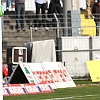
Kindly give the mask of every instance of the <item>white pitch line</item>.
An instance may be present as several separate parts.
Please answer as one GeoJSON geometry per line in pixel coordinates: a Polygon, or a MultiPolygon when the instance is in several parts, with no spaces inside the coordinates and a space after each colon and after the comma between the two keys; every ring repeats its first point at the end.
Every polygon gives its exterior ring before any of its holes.
{"type": "Polygon", "coordinates": [[[92,97],[100,95],[100,94],[93,94],[95,95],[90,95],[78,96],[74,96],[61,98],[57,98],[47,99],[44,100],[64,100],[71,99],[74,98],[72,99],[76,98],[79,99],[77,98],[82,99],[84,97],[92,97]]]}

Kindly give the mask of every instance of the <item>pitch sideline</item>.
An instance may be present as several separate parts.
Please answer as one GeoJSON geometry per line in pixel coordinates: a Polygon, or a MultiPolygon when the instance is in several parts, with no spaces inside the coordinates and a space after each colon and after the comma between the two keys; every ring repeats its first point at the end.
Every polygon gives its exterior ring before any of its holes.
{"type": "Polygon", "coordinates": [[[77,98],[77,99],[80,98],[81,99],[87,97],[92,97],[100,95],[100,94],[93,94],[95,95],[90,95],[78,96],[74,96],[62,98],[58,98],[46,99],[44,100],[62,100],[71,99],[74,98],[72,99],[77,98]]]}

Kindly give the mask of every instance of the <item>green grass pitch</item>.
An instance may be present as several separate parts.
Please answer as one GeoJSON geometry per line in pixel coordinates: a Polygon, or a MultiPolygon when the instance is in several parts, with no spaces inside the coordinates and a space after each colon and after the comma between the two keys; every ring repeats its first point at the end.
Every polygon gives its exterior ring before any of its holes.
{"type": "Polygon", "coordinates": [[[100,84],[98,83],[93,83],[90,81],[75,81],[76,85],[76,87],[69,88],[55,89],[55,92],[51,93],[40,94],[24,95],[16,96],[12,96],[4,97],[4,99],[2,100],[100,100],[100,84]]]}

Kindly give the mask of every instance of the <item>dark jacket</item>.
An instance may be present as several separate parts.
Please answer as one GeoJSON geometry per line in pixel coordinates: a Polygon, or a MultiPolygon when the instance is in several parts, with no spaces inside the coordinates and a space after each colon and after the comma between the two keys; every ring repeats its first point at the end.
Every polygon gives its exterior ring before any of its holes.
{"type": "Polygon", "coordinates": [[[54,0],[54,3],[59,4],[60,2],[60,0],[54,0]]]}
{"type": "Polygon", "coordinates": [[[99,13],[99,7],[98,2],[94,4],[92,9],[92,13],[94,16],[95,17],[94,20],[96,22],[100,21],[99,16],[100,18],[100,13],[99,15],[100,11],[99,13]]]}
{"type": "Polygon", "coordinates": [[[60,4],[60,0],[52,0],[50,1],[56,4],[60,4]]]}
{"type": "Polygon", "coordinates": [[[56,4],[60,4],[60,0],[51,0],[49,5],[48,14],[50,14],[57,13],[56,6],[56,4]]]}
{"type": "MultiPolygon", "coordinates": [[[[50,4],[49,5],[48,14],[52,14],[57,12],[56,9],[55,2],[54,4],[53,0],[51,0],[50,4]]],[[[51,15],[48,15],[48,17],[51,17],[51,15]]]]}

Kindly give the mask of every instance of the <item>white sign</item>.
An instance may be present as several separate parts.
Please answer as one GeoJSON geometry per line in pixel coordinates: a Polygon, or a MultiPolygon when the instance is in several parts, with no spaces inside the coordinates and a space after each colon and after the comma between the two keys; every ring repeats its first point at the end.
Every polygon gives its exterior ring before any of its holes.
{"type": "Polygon", "coordinates": [[[48,62],[50,63],[46,62],[41,63],[43,64],[45,68],[48,72],[48,73],[53,80],[55,84],[57,87],[58,88],[62,88],[71,87],[75,87],[76,86],[72,79],[65,68],[61,62],[48,62]]]}
{"type": "Polygon", "coordinates": [[[45,84],[43,83],[47,84],[46,83],[50,85],[53,89],[56,89],[56,87],[52,79],[51,77],[50,79],[50,77],[45,69],[44,69],[42,64],[40,63],[23,63],[25,64],[21,63],[20,66],[28,80],[30,81],[28,82],[33,83],[29,80],[33,80],[34,83],[37,84],[45,84]]]}
{"type": "Polygon", "coordinates": [[[74,87],[76,86],[74,82],[63,65],[61,62],[45,62],[41,63],[20,63],[19,65],[24,73],[26,77],[29,82],[30,83],[34,83],[38,85],[39,84],[49,84],[53,89],[60,88],[74,87]]]}

